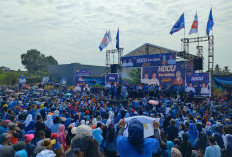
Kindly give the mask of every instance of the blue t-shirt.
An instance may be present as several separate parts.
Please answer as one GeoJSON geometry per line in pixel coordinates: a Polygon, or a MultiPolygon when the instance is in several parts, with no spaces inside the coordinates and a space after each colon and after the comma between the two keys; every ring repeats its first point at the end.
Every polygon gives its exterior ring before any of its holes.
{"type": "Polygon", "coordinates": [[[219,146],[217,145],[213,145],[215,146],[210,146],[206,148],[204,157],[221,157],[221,150],[219,146]]]}
{"type": "Polygon", "coordinates": [[[152,154],[158,153],[157,152],[159,148],[159,143],[157,139],[153,138],[145,138],[144,141],[143,153],[141,154],[138,153],[132,145],[128,142],[127,138],[120,135],[117,138],[117,151],[119,152],[120,156],[121,157],[152,157],[152,154]]]}

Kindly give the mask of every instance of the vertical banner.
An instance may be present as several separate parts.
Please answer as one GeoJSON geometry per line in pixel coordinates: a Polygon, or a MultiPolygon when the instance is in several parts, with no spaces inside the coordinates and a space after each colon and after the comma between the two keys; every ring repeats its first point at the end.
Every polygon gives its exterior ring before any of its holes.
{"type": "Polygon", "coordinates": [[[60,82],[61,85],[66,85],[67,81],[67,78],[65,77],[63,77],[60,82]]]}
{"type": "Polygon", "coordinates": [[[49,77],[43,77],[42,83],[45,84],[49,83],[49,77]]]}
{"type": "Polygon", "coordinates": [[[19,84],[24,85],[22,84],[26,84],[26,76],[19,76],[19,84]]]}
{"type": "Polygon", "coordinates": [[[143,83],[151,85],[159,85],[157,86],[164,85],[173,85],[171,84],[178,85],[184,85],[184,81],[185,73],[183,66],[183,62],[177,62],[176,65],[162,66],[156,66],[142,67],[141,70],[141,83],[143,83]]]}
{"type": "Polygon", "coordinates": [[[116,73],[110,73],[106,75],[105,78],[105,84],[117,83],[118,85],[119,81],[119,75],[116,73]]]}
{"type": "Polygon", "coordinates": [[[193,93],[196,96],[211,96],[211,86],[210,77],[210,73],[189,73],[191,74],[186,74],[186,76],[185,92],[189,93],[193,93]]]}

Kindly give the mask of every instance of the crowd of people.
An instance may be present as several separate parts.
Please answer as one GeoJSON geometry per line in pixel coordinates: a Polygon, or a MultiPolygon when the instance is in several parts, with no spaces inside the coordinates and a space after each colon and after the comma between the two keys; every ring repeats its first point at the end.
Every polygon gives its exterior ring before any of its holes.
{"type": "Polygon", "coordinates": [[[206,98],[199,102],[194,101],[190,102],[183,98],[184,92],[184,86],[169,86],[165,87],[155,86],[149,86],[144,84],[116,85],[109,86],[105,88],[96,88],[86,85],[83,87],[78,84],[73,90],[61,88],[46,90],[39,88],[27,88],[27,89],[8,87],[0,87],[0,157],[90,157],[157,157],[219,157],[221,156],[226,157],[232,156],[232,98],[226,95],[218,97],[206,98]],[[152,136],[144,138],[147,126],[135,117],[141,116],[153,118],[152,125],[152,136]],[[156,104],[148,103],[151,101],[159,102],[156,104]],[[125,130],[128,130],[128,135],[125,137],[125,130]],[[126,121],[130,116],[133,120],[126,121]]]}

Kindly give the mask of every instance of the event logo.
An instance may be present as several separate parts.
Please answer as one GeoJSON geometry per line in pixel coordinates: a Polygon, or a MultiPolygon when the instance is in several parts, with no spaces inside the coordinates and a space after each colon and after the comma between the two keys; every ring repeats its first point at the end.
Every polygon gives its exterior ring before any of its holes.
{"type": "Polygon", "coordinates": [[[204,77],[193,77],[192,76],[191,81],[203,81],[204,77]]]}
{"type": "Polygon", "coordinates": [[[109,80],[115,80],[115,77],[109,77],[109,80]]]}
{"type": "Polygon", "coordinates": [[[175,72],[176,69],[176,65],[172,66],[159,66],[158,71],[159,72],[175,72]]]}
{"type": "Polygon", "coordinates": [[[137,61],[137,63],[143,63],[147,62],[147,58],[138,58],[137,61]]]}

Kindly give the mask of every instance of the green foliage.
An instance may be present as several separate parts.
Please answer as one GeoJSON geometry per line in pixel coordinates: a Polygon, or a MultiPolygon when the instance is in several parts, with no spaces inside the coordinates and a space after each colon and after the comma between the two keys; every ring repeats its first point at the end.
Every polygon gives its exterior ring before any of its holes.
{"type": "Polygon", "coordinates": [[[10,86],[17,84],[18,82],[18,78],[19,74],[15,72],[0,72],[0,85],[12,85],[10,86]]]}
{"type": "Polygon", "coordinates": [[[214,70],[214,74],[219,75],[221,75],[232,74],[230,71],[229,67],[227,66],[226,65],[223,69],[221,68],[220,67],[217,63],[214,70]]]}
{"type": "Polygon", "coordinates": [[[132,83],[136,83],[140,82],[141,74],[141,69],[139,68],[135,68],[137,69],[132,69],[128,74],[131,78],[132,80],[131,81],[132,83]]]}
{"type": "Polygon", "coordinates": [[[34,72],[38,72],[41,71],[46,72],[47,70],[48,65],[57,65],[58,63],[55,59],[55,58],[51,56],[47,56],[47,57],[39,51],[35,49],[30,49],[32,50],[28,50],[27,53],[21,55],[21,62],[30,73],[34,72]]]}

